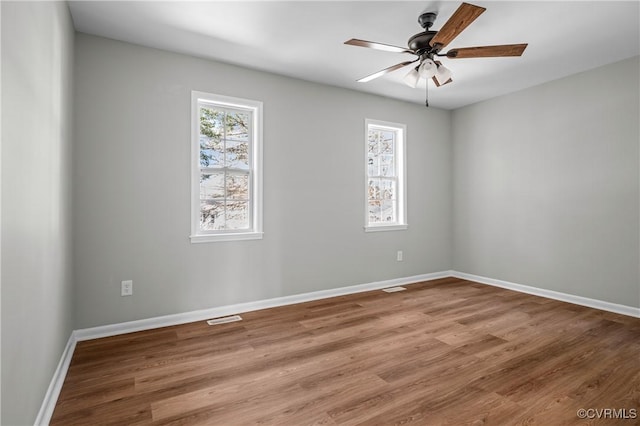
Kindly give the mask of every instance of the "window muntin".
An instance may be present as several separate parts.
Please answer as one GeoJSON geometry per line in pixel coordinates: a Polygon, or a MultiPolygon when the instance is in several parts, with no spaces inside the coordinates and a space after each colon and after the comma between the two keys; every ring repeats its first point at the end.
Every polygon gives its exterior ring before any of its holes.
{"type": "Polygon", "coordinates": [[[405,126],[401,124],[390,123],[373,120],[366,120],[366,150],[367,154],[366,163],[366,193],[367,198],[366,213],[366,227],[366,231],[379,230],[406,229],[405,202],[404,142],[405,132],[405,126]]]}
{"type": "Polygon", "coordinates": [[[261,238],[261,157],[260,148],[262,103],[199,92],[192,92],[193,138],[192,154],[194,158],[192,201],[192,242],[261,238]]]}

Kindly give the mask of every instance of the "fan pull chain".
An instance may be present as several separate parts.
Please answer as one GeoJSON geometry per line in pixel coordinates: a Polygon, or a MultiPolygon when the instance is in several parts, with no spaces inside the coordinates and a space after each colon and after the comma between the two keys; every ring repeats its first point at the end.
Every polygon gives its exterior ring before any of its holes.
{"type": "Polygon", "coordinates": [[[428,89],[429,83],[428,85],[428,80],[426,80],[426,88],[425,95],[426,97],[425,102],[425,106],[428,107],[429,107],[428,96],[428,89]]]}

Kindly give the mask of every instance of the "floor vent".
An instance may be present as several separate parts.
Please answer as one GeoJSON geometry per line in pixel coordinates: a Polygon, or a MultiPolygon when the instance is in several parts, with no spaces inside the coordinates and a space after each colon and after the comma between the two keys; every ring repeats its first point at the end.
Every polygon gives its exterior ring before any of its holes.
{"type": "Polygon", "coordinates": [[[406,289],[405,287],[397,286],[396,287],[392,287],[383,289],[382,291],[389,293],[399,292],[401,291],[405,291],[406,289]]]}
{"type": "Polygon", "coordinates": [[[207,324],[210,325],[216,325],[228,323],[233,322],[240,321],[242,320],[241,316],[237,315],[231,315],[233,316],[222,317],[209,320],[207,320],[207,324]]]}

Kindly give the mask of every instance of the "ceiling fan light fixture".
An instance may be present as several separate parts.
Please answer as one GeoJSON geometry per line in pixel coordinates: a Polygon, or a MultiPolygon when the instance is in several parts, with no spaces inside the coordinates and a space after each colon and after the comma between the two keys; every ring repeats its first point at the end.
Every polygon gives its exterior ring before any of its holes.
{"type": "Polygon", "coordinates": [[[414,67],[416,68],[412,68],[410,72],[403,78],[403,80],[409,87],[416,88],[418,84],[420,78],[420,74],[418,72],[418,67],[414,67]]]}
{"type": "MultiPolygon", "coordinates": [[[[451,59],[497,57],[510,57],[521,56],[528,45],[527,43],[453,48],[443,55],[442,51],[487,9],[463,2],[437,32],[430,29],[437,16],[437,12],[426,12],[419,16],[418,23],[425,30],[410,37],[406,48],[387,44],[358,39],[346,40],[344,44],[369,48],[383,51],[416,55],[414,60],[402,62],[360,79],[356,81],[361,82],[370,81],[391,72],[412,64],[419,63],[417,67],[411,69],[403,78],[404,83],[413,88],[417,88],[420,84],[420,79],[431,80],[438,87],[452,82],[452,72],[435,57],[445,57],[451,59]]],[[[430,84],[425,84],[427,91],[430,84]]]]}
{"type": "Polygon", "coordinates": [[[442,85],[446,83],[452,76],[452,71],[447,68],[443,65],[438,65],[437,68],[436,72],[434,77],[435,77],[440,85],[442,85]]]}
{"type": "Polygon", "coordinates": [[[421,78],[427,79],[433,77],[436,73],[436,69],[437,67],[434,61],[428,58],[424,60],[423,60],[418,69],[418,72],[421,78]]]}

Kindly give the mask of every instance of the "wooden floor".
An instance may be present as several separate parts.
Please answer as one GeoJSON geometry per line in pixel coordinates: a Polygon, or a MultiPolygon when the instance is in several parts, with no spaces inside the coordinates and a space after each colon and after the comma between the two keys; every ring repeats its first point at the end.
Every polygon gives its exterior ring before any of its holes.
{"type": "Polygon", "coordinates": [[[242,314],[242,322],[213,326],[200,322],[78,343],[52,419],[51,425],[142,424],[267,425],[387,425],[408,423],[426,425],[556,425],[565,424],[640,425],[640,319],[623,316],[456,279],[448,278],[407,286],[407,291],[392,294],[376,291],[242,314]],[[581,420],[576,413],[580,409],[616,409],[616,415],[637,418],[581,420]]]}

